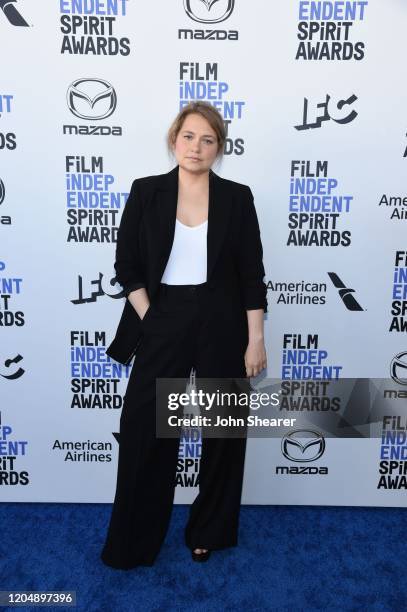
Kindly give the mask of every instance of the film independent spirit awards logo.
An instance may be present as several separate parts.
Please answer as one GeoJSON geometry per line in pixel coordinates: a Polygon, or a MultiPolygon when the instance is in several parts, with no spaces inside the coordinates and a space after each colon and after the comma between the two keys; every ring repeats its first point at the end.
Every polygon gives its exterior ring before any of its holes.
{"type": "Polygon", "coordinates": [[[19,27],[29,27],[29,24],[25,20],[19,11],[16,6],[18,0],[0,0],[0,9],[11,25],[19,27]]]}
{"type": "Polygon", "coordinates": [[[117,95],[113,86],[107,81],[95,78],[81,78],[75,80],[69,87],[67,91],[67,104],[72,114],[81,119],[88,120],[102,120],[112,115],[116,109],[117,103],[117,95]]]}
{"type": "Polygon", "coordinates": [[[211,24],[219,23],[226,20],[231,14],[234,8],[234,0],[184,0],[184,9],[188,16],[193,20],[200,23],[211,24]]]}

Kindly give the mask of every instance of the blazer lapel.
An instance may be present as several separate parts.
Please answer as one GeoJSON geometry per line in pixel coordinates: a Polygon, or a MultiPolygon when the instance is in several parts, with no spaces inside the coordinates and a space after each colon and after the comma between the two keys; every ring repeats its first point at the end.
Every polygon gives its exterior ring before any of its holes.
{"type": "MultiPolygon", "coordinates": [[[[210,170],[209,175],[209,195],[207,241],[207,281],[209,281],[229,225],[232,206],[231,196],[222,178],[210,170]]],[[[158,284],[164,272],[171,250],[175,233],[176,214],[178,197],[178,177],[179,165],[166,174],[162,175],[162,179],[157,191],[158,213],[156,220],[159,224],[157,239],[159,242],[157,251],[160,255],[158,264],[156,268],[159,276],[158,284]]]]}
{"type": "Polygon", "coordinates": [[[209,202],[208,219],[207,242],[207,281],[210,280],[227,231],[230,226],[230,219],[232,207],[232,196],[227,187],[227,183],[210,169],[209,180],[209,202]]]}
{"type": "Polygon", "coordinates": [[[157,236],[157,242],[154,251],[158,256],[157,266],[155,266],[158,275],[157,282],[157,287],[162,277],[171,251],[174,238],[178,195],[178,166],[166,174],[162,175],[161,181],[156,195],[158,206],[156,221],[159,224],[157,236]]]}

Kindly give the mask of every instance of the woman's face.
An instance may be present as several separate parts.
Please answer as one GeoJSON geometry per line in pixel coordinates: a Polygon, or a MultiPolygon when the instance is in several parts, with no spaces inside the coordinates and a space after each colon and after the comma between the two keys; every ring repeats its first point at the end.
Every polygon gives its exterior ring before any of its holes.
{"type": "Polygon", "coordinates": [[[217,137],[215,132],[205,118],[196,113],[191,113],[186,117],[178,134],[173,149],[176,159],[180,167],[189,172],[192,172],[197,174],[209,171],[217,156],[218,146],[217,137]]]}

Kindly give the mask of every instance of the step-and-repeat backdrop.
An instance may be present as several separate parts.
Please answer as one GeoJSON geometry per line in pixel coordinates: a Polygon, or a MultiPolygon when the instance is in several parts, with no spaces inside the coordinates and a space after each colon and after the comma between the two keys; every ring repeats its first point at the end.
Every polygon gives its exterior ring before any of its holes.
{"type": "MultiPolygon", "coordinates": [[[[306,454],[301,444],[286,445],[278,438],[248,439],[243,503],[399,506],[406,505],[407,289],[407,194],[405,183],[407,156],[407,88],[404,75],[407,8],[404,0],[330,1],[287,0],[43,0],[0,1],[0,339],[0,494],[3,501],[112,502],[115,487],[120,413],[130,369],[109,359],[104,352],[113,336],[124,302],[114,278],[115,243],[120,218],[133,178],[169,171],[175,165],[165,148],[166,131],[179,108],[193,99],[209,100],[224,116],[228,136],[223,163],[213,169],[220,175],[251,186],[261,227],[269,305],[265,323],[269,378],[387,378],[388,414],[377,437],[324,437],[322,429],[313,428],[320,441],[306,454]]],[[[198,430],[181,441],[177,474],[176,502],[190,502],[197,493],[201,441],[198,430]]],[[[339,407],[325,398],[323,385],[303,394],[300,402],[281,405],[281,415],[289,417],[312,413],[316,426],[319,413],[334,413],[339,407]]]]}

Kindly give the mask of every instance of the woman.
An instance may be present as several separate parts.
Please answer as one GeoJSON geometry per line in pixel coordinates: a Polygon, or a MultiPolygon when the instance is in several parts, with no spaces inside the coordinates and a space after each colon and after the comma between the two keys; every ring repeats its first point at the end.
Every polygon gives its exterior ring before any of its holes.
{"type": "MultiPolygon", "coordinates": [[[[120,438],[116,494],[102,560],[111,567],[127,569],[140,565],[153,565],[166,534],[172,509],[179,439],[156,438],[155,403],[155,381],[159,378],[188,378],[193,367],[198,378],[255,377],[266,365],[262,316],[267,310],[266,290],[259,228],[250,187],[221,178],[210,167],[222,156],[226,135],[222,116],[207,102],[192,102],[180,111],[168,133],[168,145],[177,160],[177,166],[166,174],[135,179],[123,213],[118,234],[115,268],[127,299],[115,338],[107,350],[109,356],[122,363],[129,363],[135,353],[120,420],[120,438]]],[[[246,438],[203,438],[200,464],[199,493],[191,506],[184,539],[196,561],[208,560],[210,551],[236,545],[246,443],[246,438]]]]}

